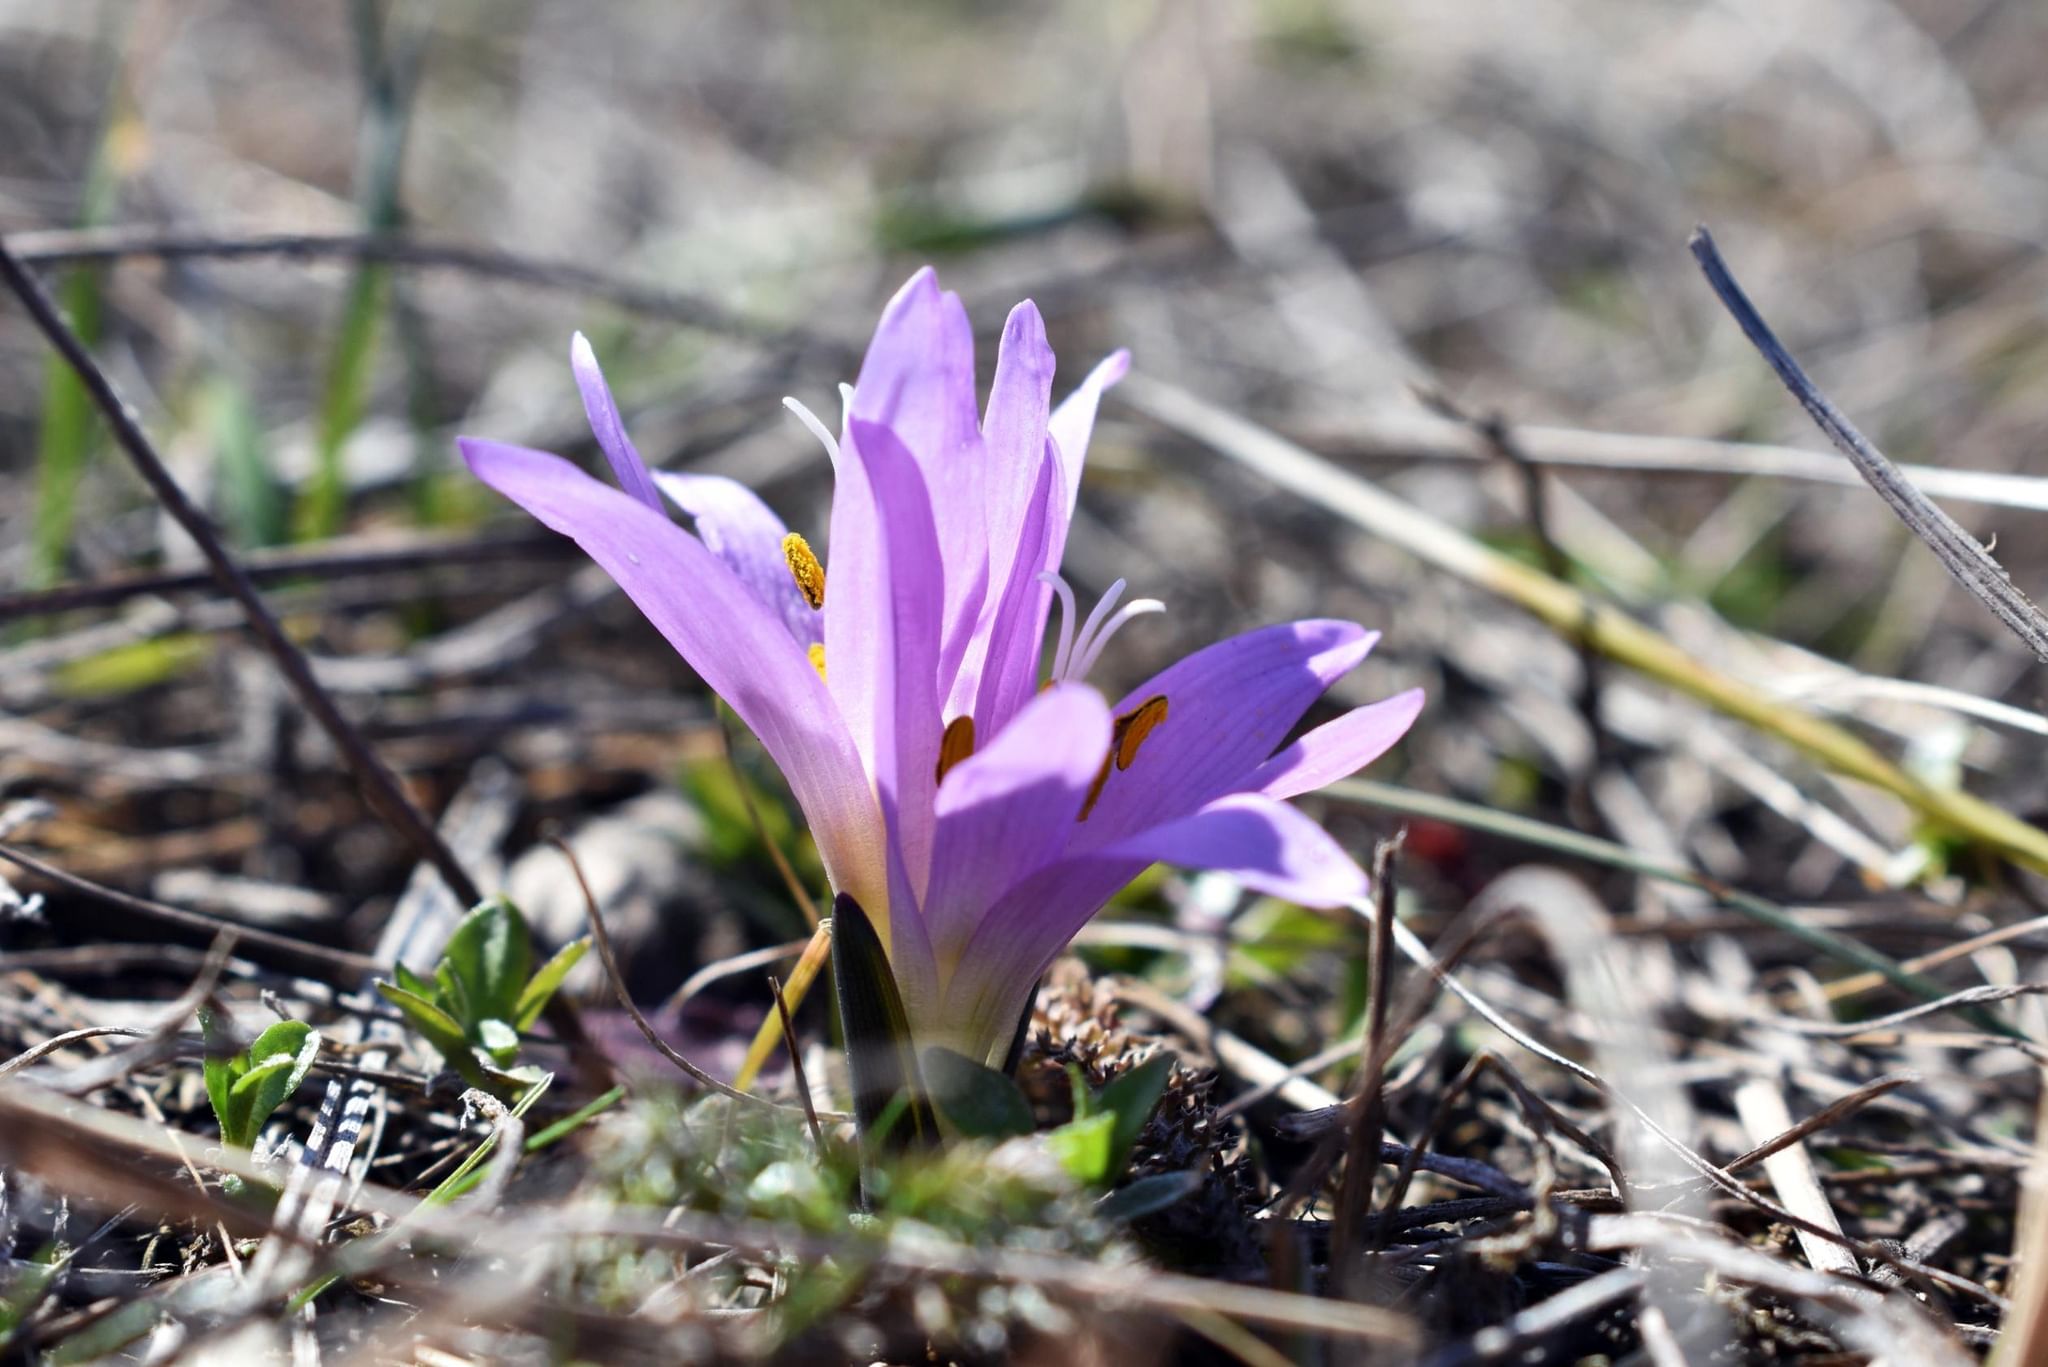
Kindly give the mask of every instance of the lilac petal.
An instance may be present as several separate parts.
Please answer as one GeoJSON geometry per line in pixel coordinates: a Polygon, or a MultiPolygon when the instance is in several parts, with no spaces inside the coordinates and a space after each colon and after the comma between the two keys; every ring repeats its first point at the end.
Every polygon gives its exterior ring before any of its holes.
{"type": "Polygon", "coordinates": [[[951,1036],[950,1047],[985,1062],[1007,1045],[1031,992],[1051,962],[1114,893],[1151,863],[1149,859],[1081,858],[1061,860],[1043,867],[1013,886],[984,915],[945,983],[943,1017],[951,1036]]]}
{"type": "Polygon", "coordinates": [[[554,455],[465,437],[457,443],[472,472],[551,528],[571,537],[608,573],[713,691],[728,702],[774,758],[808,819],[833,886],[872,908],[887,907],[886,850],[876,799],[851,737],[816,671],[775,615],[729,568],[680,526],[554,455]]]}
{"type": "Polygon", "coordinates": [[[1256,890],[1312,906],[1336,906],[1364,895],[1368,884],[1364,872],[1320,825],[1284,803],[1256,793],[1237,793],[1216,799],[1189,816],[1146,830],[1102,852],[1105,856],[1161,862],[1228,873],[1256,890]]]}
{"type": "Polygon", "coordinates": [[[1353,710],[1307,733],[1255,770],[1245,787],[1278,800],[1311,791],[1357,772],[1386,752],[1406,733],[1424,706],[1424,693],[1419,687],[1353,710]]]}
{"type": "Polygon", "coordinates": [[[1076,833],[1077,847],[1093,850],[1191,812],[1218,796],[1247,787],[1248,776],[1271,756],[1303,714],[1328,687],[1365,657],[1378,637],[1355,624],[1331,620],[1309,620],[1257,629],[1215,644],[1182,659],[1136,689],[1112,709],[1120,717],[1156,695],[1167,698],[1167,715],[1142,743],[1130,768],[1112,773],[1095,807],[1076,833]]]}
{"type": "Polygon", "coordinates": [[[648,470],[627,434],[615,402],[587,338],[579,331],[572,337],[571,364],[589,422],[621,488],[648,507],[667,515],[649,475],[648,470]]]}
{"type": "Polygon", "coordinates": [[[922,909],[894,835],[888,840],[891,852],[888,871],[890,892],[889,913],[886,920],[885,953],[914,1036],[919,1037],[929,1033],[941,1019],[940,977],[922,909]]]}
{"type": "Polygon", "coordinates": [[[654,483],[680,509],[692,518],[698,538],[765,604],[779,614],[800,646],[822,642],[822,616],[807,603],[791,572],[782,545],[788,529],[779,517],[748,486],[721,476],[656,471],[652,476],[654,483]]]}
{"type": "Polygon", "coordinates": [[[1062,485],[1057,467],[1049,461],[1040,467],[1038,481],[1017,539],[1019,553],[1012,561],[1009,579],[978,630],[976,651],[971,651],[954,685],[952,711],[972,714],[978,727],[990,732],[1003,728],[1036,693],[1051,589],[1037,578],[1056,528],[1063,536],[1068,512],[1058,502],[1062,485]]]}
{"type": "Polygon", "coordinates": [[[935,273],[928,266],[912,276],[887,305],[871,341],[855,384],[849,418],[892,428],[927,473],[979,430],[972,328],[958,294],[940,290],[935,273]]]}
{"type": "Polygon", "coordinates": [[[826,678],[871,773],[915,888],[921,887],[929,867],[937,757],[943,729],[937,687],[943,596],[942,571],[931,508],[917,463],[890,430],[855,419],[841,444],[832,512],[832,540],[824,612],[826,678]]]}
{"type": "MultiPolygon", "coordinates": [[[[1058,449],[1060,461],[1067,480],[1065,492],[1066,506],[1070,509],[1076,506],[1087,451],[1102,395],[1123,378],[1130,368],[1129,351],[1119,349],[1098,363],[1078,387],[1057,406],[1048,421],[1048,432],[1058,449]]],[[[1052,570],[1058,569],[1058,555],[1044,568],[1052,570]]],[[[1056,550],[1063,550],[1064,540],[1062,536],[1056,550]]]]}
{"type": "Polygon", "coordinates": [[[1047,342],[1043,322],[1035,305],[1028,299],[1015,306],[1006,322],[982,431],[986,451],[985,508],[990,584],[1007,584],[1011,563],[1018,555],[1019,534],[1028,516],[1041,471],[1050,457],[1047,439],[1050,396],[1056,360],[1047,342]]]}
{"type": "Polygon", "coordinates": [[[1034,869],[1052,860],[1064,847],[1074,828],[1076,816],[1111,742],[1110,719],[1106,703],[1096,691],[1083,685],[1062,685],[1034,698],[993,740],[948,772],[936,791],[937,825],[930,878],[922,906],[938,962],[949,965],[966,946],[981,918],[1004,891],[1034,869]]]}
{"type": "Polygon", "coordinates": [[[958,294],[940,290],[935,273],[928,267],[913,275],[886,307],[865,356],[853,392],[848,419],[889,428],[917,462],[930,500],[944,566],[945,622],[959,627],[949,633],[950,657],[957,661],[966,632],[980,613],[990,579],[985,568],[991,539],[985,517],[985,466],[977,405],[973,332],[958,294]]]}
{"type": "Polygon", "coordinates": [[[1227,872],[1256,889],[1313,905],[1334,905],[1365,895],[1366,875],[1317,824],[1285,804],[1256,794],[1236,793],[1221,798],[1184,817],[1143,831],[1112,847],[1050,863],[1018,882],[984,915],[946,982],[943,1016],[961,1042],[953,1046],[981,1060],[1006,1043],[1032,987],[1059,953],[1117,890],[1155,861],[1227,872]]]}
{"type": "MultiPolygon", "coordinates": [[[[986,648],[984,629],[996,604],[988,601],[988,560],[986,554],[968,557],[970,579],[956,604],[944,611],[944,633],[937,675],[939,691],[950,698],[965,699],[958,708],[948,705],[948,715],[955,715],[971,704],[981,656],[986,648]]],[[[941,555],[950,601],[959,557],[949,559],[941,541],[941,555]]]]}

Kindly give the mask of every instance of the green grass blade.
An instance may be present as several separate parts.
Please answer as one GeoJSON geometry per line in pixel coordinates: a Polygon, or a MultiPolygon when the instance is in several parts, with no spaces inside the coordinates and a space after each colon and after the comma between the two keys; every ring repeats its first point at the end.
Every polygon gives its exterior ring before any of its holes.
{"type": "MultiPolygon", "coordinates": [[[[1925,1001],[1939,1000],[1953,990],[1900,964],[1855,940],[1803,922],[1775,903],[1730,887],[1696,871],[1649,858],[1615,843],[1515,814],[1500,812],[1475,804],[1368,780],[1352,779],[1332,784],[1322,792],[1336,799],[1477,830],[1654,879],[1703,891],[1722,905],[1822,952],[1884,976],[1887,981],[1925,1001]]],[[[1966,1013],[1982,1027],[2009,1038],[2026,1038],[2022,1033],[1989,1014],[1974,1009],[1966,1013]]]]}
{"type": "MultiPolygon", "coordinates": [[[[342,452],[362,420],[391,285],[389,268],[371,263],[358,269],[351,283],[335,344],[326,368],[315,428],[315,471],[294,513],[295,530],[303,540],[324,539],[342,530],[349,496],[342,452]]],[[[400,185],[413,96],[426,25],[409,30],[398,45],[387,44],[386,24],[373,0],[357,0],[352,10],[365,98],[359,176],[363,227],[370,233],[390,232],[401,225],[400,185]]],[[[394,7],[390,24],[396,26],[404,16],[394,7]]]]}
{"type": "Polygon", "coordinates": [[[213,378],[199,394],[199,421],[214,449],[218,482],[218,500],[222,519],[237,544],[244,546],[276,546],[288,541],[288,519],[282,489],[266,461],[255,409],[244,387],[225,376],[213,378]]]}

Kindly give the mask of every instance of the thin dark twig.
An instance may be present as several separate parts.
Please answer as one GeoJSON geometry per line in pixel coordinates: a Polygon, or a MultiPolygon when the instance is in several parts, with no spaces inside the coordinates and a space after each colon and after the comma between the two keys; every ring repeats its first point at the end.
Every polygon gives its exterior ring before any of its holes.
{"type": "Polygon", "coordinates": [[[1919,1074],[1903,1073],[1884,1076],[1839,1099],[1765,1143],[1723,1165],[1724,1171],[1734,1174],[1762,1161],[1822,1130],[1833,1126],[1870,1103],[1898,1088],[1919,1081],[1919,1074]]]}
{"type": "Polygon", "coordinates": [[[118,1026],[88,1026],[69,1031],[47,1039],[0,1063],[0,1079],[48,1055],[77,1042],[107,1036],[146,1038],[154,1032],[138,1028],[118,1026]]]}
{"type": "Polygon", "coordinates": [[[599,904],[572,849],[559,837],[549,836],[548,840],[567,860],[585,899],[593,937],[617,1001],[649,1044],[673,1064],[701,1085],[730,1098],[769,1108],[782,1110],[797,1109],[735,1088],[699,1067],[662,1038],[633,1001],[625,983],[599,904]]]}
{"type": "Polygon", "coordinates": [[[1898,1265],[1901,1260],[1887,1250],[1811,1221],[1751,1189],[1687,1145],[1623,1092],[1613,1089],[1596,1071],[1554,1050],[1512,1023],[1497,1009],[1445,969],[1415,934],[1396,922],[1393,935],[1400,950],[1493,1027],[1522,1048],[1573,1074],[1627,1111],[1663,1145],[1710,1186],[1735,1199],[1766,1212],[1777,1221],[1842,1246],[1871,1262],[1898,1265]]]}
{"type": "MultiPolygon", "coordinates": [[[[506,536],[422,539],[408,544],[369,546],[347,551],[340,543],[255,553],[243,559],[242,568],[254,584],[265,586],[304,577],[324,579],[559,555],[574,544],[552,532],[506,536]]],[[[182,572],[125,574],[92,582],[62,585],[43,590],[0,594],[0,622],[116,604],[133,597],[217,588],[218,577],[207,571],[182,572]]]]}
{"type": "Polygon", "coordinates": [[[632,282],[580,264],[535,259],[480,245],[422,240],[395,233],[236,233],[194,229],[167,229],[144,225],[15,234],[6,243],[20,260],[53,265],[74,265],[143,256],[165,259],[327,258],[453,270],[598,298],[626,310],[709,331],[742,337],[772,346],[798,346],[847,354],[845,344],[800,328],[777,327],[746,318],[695,294],[632,282]]]}
{"type": "Polygon", "coordinates": [[[409,799],[395,775],[386,767],[316,679],[305,656],[285,633],[247,574],[226,551],[206,515],[189,499],[164,465],[134,414],[61,314],[39,280],[0,241],[0,273],[44,335],[74,371],[129,458],[164,507],[197,544],[218,582],[243,606],[250,629],[273,658],[302,705],[322,727],[357,778],[370,805],[432,865],[466,906],[481,901],[481,893],[432,825],[409,799]]]}
{"type": "Polygon", "coordinates": [[[1369,942],[1366,1047],[1360,1063],[1357,1108],[1348,1137],[1346,1165],[1340,1189],[1332,1247],[1332,1266],[1348,1275],[1362,1219],[1370,1213],[1384,1130],[1384,1072],[1391,1049],[1387,1028],[1389,1015],[1388,984],[1392,951],[1389,928],[1394,916],[1396,860],[1405,836],[1405,828],[1375,846],[1372,874],[1376,911],[1369,942]]]}
{"type": "Polygon", "coordinates": [[[1983,985],[1958,991],[1945,997],[1886,1015],[1852,1022],[1826,1022],[1760,1014],[1755,1019],[1758,1024],[1787,1033],[1814,1037],[1847,1038],[1883,1031],[1929,1015],[1966,1006],[1992,1003],[2048,992],[2048,983],[2021,983],[2010,985],[1983,985]]]}
{"type": "Polygon", "coordinates": [[[800,1098],[814,1145],[822,1161],[826,1156],[825,1142],[794,1033],[792,1018],[781,983],[773,974],[768,974],[767,979],[781,1025],[781,1037],[791,1063],[794,1084],[800,1098]]]}
{"type": "Polygon", "coordinates": [[[742,767],[734,743],[734,735],[729,709],[721,700],[714,707],[726,760],[744,809],[757,838],[766,849],[792,899],[813,931],[819,926],[821,919],[819,911],[792,865],[769,832],[752,790],[752,785],[742,767]]]}
{"type": "Polygon", "coordinates": [[[181,996],[169,1005],[141,1043],[118,1052],[110,1052],[71,1071],[49,1085],[49,1090],[66,1096],[81,1097],[124,1080],[132,1073],[176,1051],[182,1024],[212,998],[235,946],[236,930],[227,927],[217,935],[192,983],[181,996]]]}
{"type": "Polygon", "coordinates": [[[371,957],[227,921],[218,917],[136,896],[86,879],[5,844],[0,844],[0,858],[40,877],[123,910],[214,934],[232,931],[245,951],[262,949],[297,959],[301,963],[316,964],[329,975],[325,980],[355,986],[360,976],[378,971],[379,963],[371,957]]]}
{"type": "Polygon", "coordinates": [[[1812,382],[1767,325],[1730,272],[1705,226],[1695,228],[1688,245],[1714,292],[1788,390],[1914,536],[1924,542],[1959,583],[1997,616],[2041,661],[2048,662],[2048,618],[2012,583],[2007,570],[1974,538],[1903,475],[1812,382]]]}

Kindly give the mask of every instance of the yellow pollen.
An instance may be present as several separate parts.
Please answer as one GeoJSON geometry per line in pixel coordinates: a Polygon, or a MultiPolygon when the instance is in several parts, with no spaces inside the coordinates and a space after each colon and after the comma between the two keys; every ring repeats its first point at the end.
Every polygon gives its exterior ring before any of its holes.
{"type": "Polygon", "coordinates": [[[814,643],[807,647],[807,657],[822,681],[826,676],[825,649],[822,643],[814,643]]]}
{"type": "Polygon", "coordinates": [[[792,532],[783,537],[782,549],[793,578],[807,604],[814,610],[821,609],[824,601],[826,582],[824,569],[804,538],[800,534],[792,532]]]}
{"type": "Polygon", "coordinates": [[[975,742],[974,722],[971,716],[963,715],[945,725],[936,770],[936,777],[940,782],[952,768],[969,757],[973,753],[975,742]]]}
{"type": "Polygon", "coordinates": [[[1135,762],[1139,749],[1152,732],[1166,720],[1169,708],[1166,695],[1155,695],[1114,721],[1111,744],[1084,800],[1076,821],[1085,821],[1101,796],[1112,770],[1125,771],[1135,762]]]}

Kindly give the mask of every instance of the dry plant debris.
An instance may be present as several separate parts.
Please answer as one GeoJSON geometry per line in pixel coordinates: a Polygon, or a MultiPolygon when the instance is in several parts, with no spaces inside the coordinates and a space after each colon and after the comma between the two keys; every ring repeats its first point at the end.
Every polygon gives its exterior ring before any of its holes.
{"type": "Polygon", "coordinates": [[[1882,488],[2020,628],[2047,575],[2036,435],[2047,417],[2037,63],[2048,19],[2023,1],[1714,5],[1681,18],[1621,3],[1118,5],[1018,10],[893,4],[795,17],[734,0],[693,7],[270,7],[225,0],[182,12],[80,2],[0,15],[0,275],[0,1304],[7,1361],[813,1362],[2027,1363],[2048,1352],[2039,1085],[2048,1031],[2037,645],[1964,595],[1861,480],[1882,488]],[[774,1107],[697,1090],[637,1035],[614,986],[666,1044],[720,1080],[736,1077],[806,945],[822,870],[777,774],[598,575],[487,506],[453,471],[456,429],[592,455],[558,352],[573,329],[594,335],[650,461],[747,479],[798,525],[823,525],[823,458],[777,416],[785,392],[823,404],[891,283],[936,256],[979,320],[1030,294],[1064,356],[1131,347],[1138,371],[1105,408],[1066,563],[1091,595],[1133,564],[1173,614],[1121,635],[1102,667],[1125,682],[1247,623],[1321,614],[1385,624],[1385,644],[1312,720],[1420,682],[1430,707],[1387,771],[1324,793],[1318,815],[1358,858],[1405,830],[1378,901],[1319,914],[1162,869],[1120,897],[1041,986],[1018,1068],[1039,1131],[1166,1052],[1176,1061],[1112,1191],[1088,1189],[1034,1140],[960,1143],[861,1175],[820,977],[751,1087],[774,1107]],[[548,1019],[490,1042],[543,1089],[495,1067],[458,1077],[372,985],[432,971],[476,892],[511,887],[548,952],[585,932],[583,877],[615,942],[572,975],[548,1019]],[[1881,466],[1828,453],[1684,255],[1704,219],[1847,446],[1860,430],[1881,466]],[[208,1077],[251,1089],[224,1139],[208,1077]]]}

